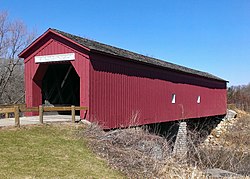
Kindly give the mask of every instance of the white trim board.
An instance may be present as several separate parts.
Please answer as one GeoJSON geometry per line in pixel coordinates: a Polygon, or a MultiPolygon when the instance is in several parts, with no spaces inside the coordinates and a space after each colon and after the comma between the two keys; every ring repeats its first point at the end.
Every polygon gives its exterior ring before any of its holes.
{"type": "Polygon", "coordinates": [[[64,61],[68,61],[75,60],[75,53],[67,53],[63,54],[59,54],[49,55],[39,56],[35,56],[35,63],[42,63],[51,62],[64,61]]]}

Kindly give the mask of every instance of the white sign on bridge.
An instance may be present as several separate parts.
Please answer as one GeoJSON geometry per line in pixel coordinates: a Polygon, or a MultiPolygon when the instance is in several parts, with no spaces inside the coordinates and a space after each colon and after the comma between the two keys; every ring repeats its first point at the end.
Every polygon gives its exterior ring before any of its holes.
{"type": "Polygon", "coordinates": [[[35,56],[35,63],[41,63],[50,62],[65,61],[75,60],[75,53],[66,53],[64,54],[59,54],[51,55],[39,56],[35,56]]]}

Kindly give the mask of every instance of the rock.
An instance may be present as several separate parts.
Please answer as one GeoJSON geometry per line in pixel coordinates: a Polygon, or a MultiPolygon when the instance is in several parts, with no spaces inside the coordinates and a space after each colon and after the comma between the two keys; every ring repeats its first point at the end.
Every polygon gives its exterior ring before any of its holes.
{"type": "Polygon", "coordinates": [[[169,150],[163,145],[165,144],[160,142],[158,143],[157,141],[153,141],[141,140],[141,142],[140,140],[136,146],[134,146],[135,149],[144,153],[146,153],[152,158],[156,160],[164,160],[165,158],[164,154],[164,150],[169,150]]]}
{"type": "Polygon", "coordinates": [[[209,138],[208,142],[211,144],[216,142],[217,141],[218,141],[221,136],[222,135],[227,132],[228,128],[234,124],[236,120],[235,119],[237,115],[237,113],[235,111],[231,110],[227,110],[227,114],[226,115],[223,119],[216,127],[211,133],[208,137],[209,138]]]}
{"type": "Polygon", "coordinates": [[[233,173],[229,171],[223,170],[218,168],[215,168],[211,169],[207,169],[203,172],[209,177],[215,178],[234,177],[239,177],[242,176],[235,173],[233,173]]]}
{"type": "Polygon", "coordinates": [[[83,119],[81,121],[82,123],[87,125],[91,125],[91,122],[87,120],[83,119]]]}
{"type": "Polygon", "coordinates": [[[232,119],[236,117],[237,115],[237,113],[235,111],[231,110],[227,110],[227,113],[225,117],[227,119],[232,119]]]}
{"type": "Polygon", "coordinates": [[[163,151],[161,150],[163,150],[161,146],[160,145],[156,145],[154,146],[153,146],[150,152],[151,153],[151,157],[155,159],[156,160],[163,160],[164,154],[163,156],[163,151]]]}

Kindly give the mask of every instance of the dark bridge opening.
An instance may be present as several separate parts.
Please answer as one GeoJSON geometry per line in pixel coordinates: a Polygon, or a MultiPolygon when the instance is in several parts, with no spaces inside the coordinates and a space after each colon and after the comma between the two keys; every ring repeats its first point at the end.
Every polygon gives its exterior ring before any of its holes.
{"type": "MultiPolygon", "coordinates": [[[[72,105],[79,106],[80,104],[80,79],[74,68],[71,64],[50,64],[44,77],[42,83],[42,96],[43,104],[49,106],[68,106],[72,105]]],[[[70,114],[70,112],[65,112],[61,113],[60,111],[60,114],[70,114]]],[[[80,111],[75,111],[78,112],[80,111]]]]}

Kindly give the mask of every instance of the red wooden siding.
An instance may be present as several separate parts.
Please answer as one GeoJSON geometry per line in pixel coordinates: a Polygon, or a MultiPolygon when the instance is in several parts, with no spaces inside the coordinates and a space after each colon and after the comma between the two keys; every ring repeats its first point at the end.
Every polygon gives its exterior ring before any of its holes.
{"type": "Polygon", "coordinates": [[[90,85],[90,114],[91,120],[96,120],[105,128],[113,128],[131,125],[164,122],[175,120],[190,118],[195,118],[225,114],[226,110],[226,97],[225,82],[220,82],[215,80],[211,80],[170,71],[160,69],[110,57],[95,54],[91,56],[90,85]],[[172,94],[176,94],[176,103],[172,105],[172,94]],[[201,104],[196,103],[199,95],[201,98],[201,104]],[[137,121],[130,120],[137,114],[137,121]]]}
{"type": "MultiPolygon", "coordinates": [[[[56,54],[71,53],[75,53],[76,60],[69,62],[72,64],[80,78],[80,106],[89,106],[89,97],[88,99],[89,93],[89,62],[88,57],[85,53],[81,53],[86,50],[80,48],[73,44],[67,42],[67,46],[65,40],[56,36],[52,34],[47,37],[45,42],[42,38],[42,41],[37,45],[41,48],[35,48],[35,51],[31,54],[25,60],[25,88],[26,100],[27,106],[37,106],[42,104],[42,100],[41,87],[43,77],[46,72],[49,63],[45,63],[37,64],[35,62],[35,56],[49,55],[56,54]]],[[[32,113],[28,113],[28,115],[32,115],[32,113]]],[[[63,63],[61,62],[55,62],[58,63],[63,63]]],[[[83,113],[80,114],[83,116],[83,113]]]]}
{"type": "MultiPolygon", "coordinates": [[[[50,30],[49,30],[37,40],[20,55],[25,59],[25,90],[27,106],[37,106],[42,104],[42,96],[41,91],[42,81],[48,67],[53,62],[35,64],[35,56],[69,53],[75,53],[75,60],[68,62],[54,62],[52,64],[71,63],[80,78],[80,105],[89,107],[89,112],[87,118],[91,121],[96,121],[105,128],[109,128],[126,127],[130,125],[139,125],[177,120],[191,118],[197,118],[211,116],[222,115],[226,113],[226,81],[213,79],[209,79],[205,77],[167,69],[163,67],[150,65],[127,59],[100,53],[85,47],[50,30]],[[176,94],[176,101],[172,105],[172,95],[176,94]],[[198,95],[201,99],[199,104],[197,103],[198,95]],[[137,120],[133,121],[134,117],[137,120]]],[[[32,113],[27,114],[32,116],[32,113]]],[[[83,117],[83,112],[80,116],[83,117]]]]}

